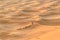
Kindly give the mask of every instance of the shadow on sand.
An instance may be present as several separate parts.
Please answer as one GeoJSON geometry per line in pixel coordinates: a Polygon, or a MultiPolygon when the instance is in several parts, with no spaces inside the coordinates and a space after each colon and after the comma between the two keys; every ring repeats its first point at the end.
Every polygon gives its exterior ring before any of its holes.
{"type": "Polygon", "coordinates": [[[49,21],[45,20],[43,20],[43,19],[37,22],[42,25],[54,26],[60,26],[60,21],[54,22],[49,21]]]}

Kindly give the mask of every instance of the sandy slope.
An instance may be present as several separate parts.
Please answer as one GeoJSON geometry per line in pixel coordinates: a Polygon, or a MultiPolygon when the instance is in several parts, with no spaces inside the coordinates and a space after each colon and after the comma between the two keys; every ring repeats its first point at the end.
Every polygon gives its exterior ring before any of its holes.
{"type": "Polygon", "coordinates": [[[60,40],[60,0],[0,0],[0,40],[60,40]]]}

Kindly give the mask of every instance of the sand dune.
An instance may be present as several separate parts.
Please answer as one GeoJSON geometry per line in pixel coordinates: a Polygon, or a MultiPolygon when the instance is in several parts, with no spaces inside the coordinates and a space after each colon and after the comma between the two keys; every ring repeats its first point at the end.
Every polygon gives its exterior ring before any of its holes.
{"type": "Polygon", "coordinates": [[[60,40],[60,0],[0,0],[0,40],[60,40]]]}

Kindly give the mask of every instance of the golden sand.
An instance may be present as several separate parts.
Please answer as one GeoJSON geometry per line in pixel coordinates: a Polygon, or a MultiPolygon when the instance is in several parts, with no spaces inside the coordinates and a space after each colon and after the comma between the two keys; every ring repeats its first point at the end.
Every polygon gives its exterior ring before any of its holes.
{"type": "Polygon", "coordinates": [[[60,0],[0,0],[0,40],[60,40],[60,0]]]}

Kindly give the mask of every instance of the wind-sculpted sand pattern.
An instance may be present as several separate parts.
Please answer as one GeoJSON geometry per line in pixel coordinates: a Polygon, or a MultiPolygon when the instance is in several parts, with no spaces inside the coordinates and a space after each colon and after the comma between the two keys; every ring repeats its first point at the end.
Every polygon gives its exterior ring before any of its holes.
{"type": "Polygon", "coordinates": [[[0,0],[0,40],[60,40],[60,0],[0,0]]]}

